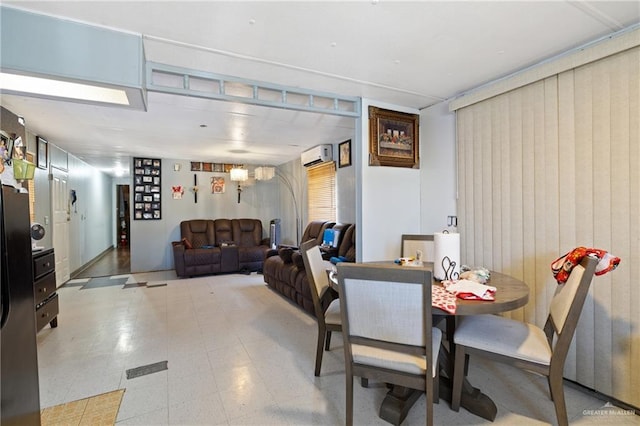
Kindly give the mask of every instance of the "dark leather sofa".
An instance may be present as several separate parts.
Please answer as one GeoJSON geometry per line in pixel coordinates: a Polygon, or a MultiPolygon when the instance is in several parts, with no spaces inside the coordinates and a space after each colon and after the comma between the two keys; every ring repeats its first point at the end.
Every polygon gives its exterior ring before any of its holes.
{"type": "Polygon", "coordinates": [[[261,271],[266,254],[270,247],[268,238],[263,238],[263,228],[260,219],[222,219],[208,220],[200,219],[188,220],[180,222],[181,240],[172,242],[176,274],[180,277],[188,277],[207,274],[261,271]]]}
{"type": "MultiPolygon", "coordinates": [[[[263,266],[263,278],[269,287],[302,308],[302,309],[315,316],[312,298],[302,256],[296,247],[285,247],[269,250],[263,266]]],[[[338,249],[337,253],[327,251],[322,255],[327,261],[329,256],[334,254],[345,257],[349,261],[355,261],[355,224],[335,224],[331,222],[312,222],[307,227],[301,241],[315,240],[318,245],[322,245],[322,240],[325,229],[333,227],[340,230],[338,249]]],[[[320,303],[328,304],[331,300],[327,298],[320,303]]]]}

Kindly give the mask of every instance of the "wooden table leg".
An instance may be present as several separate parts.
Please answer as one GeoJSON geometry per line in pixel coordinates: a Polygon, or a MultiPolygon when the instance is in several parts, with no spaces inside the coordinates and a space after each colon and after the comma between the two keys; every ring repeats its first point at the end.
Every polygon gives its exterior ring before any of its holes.
{"type": "MultiPolygon", "coordinates": [[[[402,423],[412,406],[422,394],[421,391],[399,386],[393,386],[389,391],[381,404],[379,417],[392,424],[397,425],[402,423]]],[[[494,402],[486,395],[481,392],[478,388],[474,388],[465,376],[463,380],[462,391],[461,406],[473,414],[490,421],[494,421],[497,414],[497,408],[494,402]]],[[[452,388],[450,377],[453,370],[450,360],[451,356],[447,347],[443,345],[440,350],[439,357],[440,372],[439,393],[440,399],[451,402],[452,388]]]]}
{"type": "MultiPolygon", "coordinates": [[[[379,417],[388,422],[395,425],[399,425],[403,422],[412,406],[422,394],[421,391],[399,386],[394,386],[389,391],[381,404],[379,417]]],[[[478,388],[474,388],[465,377],[463,384],[463,388],[461,400],[461,406],[471,413],[490,421],[494,421],[497,414],[497,408],[494,402],[486,395],[481,392],[478,388]]],[[[439,394],[440,399],[450,402],[452,389],[451,384],[449,379],[445,377],[440,377],[439,394]]]]}
{"type": "MultiPolygon", "coordinates": [[[[462,387],[461,406],[470,412],[489,421],[493,421],[497,414],[497,408],[494,402],[486,395],[482,393],[479,389],[472,386],[466,377],[464,377],[462,387]]],[[[439,394],[440,398],[451,403],[452,389],[451,378],[453,375],[453,353],[443,344],[440,349],[438,362],[440,366],[440,389],[439,394]]],[[[450,349],[455,350],[454,345],[449,341],[450,349]]],[[[450,325],[448,321],[447,325],[450,325]]]]}
{"type": "MultiPolygon", "coordinates": [[[[494,421],[497,414],[497,408],[494,402],[486,395],[482,393],[479,389],[472,386],[466,378],[463,381],[463,387],[461,399],[461,406],[471,413],[490,421],[494,421]]],[[[440,383],[440,398],[449,402],[451,401],[452,387],[449,379],[441,376],[440,383]]]]}
{"type": "Polygon", "coordinates": [[[395,425],[400,425],[407,415],[410,409],[417,400],[422,395],[421,391],[400,386],[393,386],[389,391],[381,404],[379,416],[384,420],[395,425]]]}

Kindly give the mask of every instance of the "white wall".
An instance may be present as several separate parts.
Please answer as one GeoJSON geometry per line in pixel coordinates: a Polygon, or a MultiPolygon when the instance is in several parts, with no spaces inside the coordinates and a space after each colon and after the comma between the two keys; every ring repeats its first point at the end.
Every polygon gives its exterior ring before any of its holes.
{"type": "Polygon", "coordinates": [[[307,202],[306,193],[307,181],[306,172],[299,159],[295,159],[278,167],[277,171],[282,177],[277,176],[271,180],[259,184],[272,186],[272,193],[278,197],[273,200],[279,211],[279,214],[273,217],[281,219],[281,244],[297,245],[306,225],[307,211],[307,202]],[[291,190],[288,189],[285,179],[291,184],[291,190]],[[297,216],[294,210],[297,208],[297,216]],[[295,196],[295,202],[292,197],[295,196]]]}
{"type": "Polygon", "coordinates": [[[68,156],[69,175],[68,186],[69,190],[76,190],[77,202],[70,206],[70,224],[69,247],[70,271],[75,271],[112,246],[114,230],[113,217],[114,206],[110,194],[112,190],[111,177],[103,173],[79,159],[70,154],[68,156]]]}
{"type": "MultiPolygon", "coordinates": [[[[242,184],[241,202],[237,204],[237,183],[229,181],[229,173],[191,172],[189,162],[182,160],[162,159],[161,177],[162,189],[162,220],[135,220],[131,216],[131,272],[137,272],[173,269],[173,255],[171,242],[180,240],[180,222],[188,219],[247,218],[261,219],[263,227],[263,237],[268,237],[270,219],[281,217],[280,202],[280,185],[276,179],[269,181],[256,181],[252,179],[242,184]],[[210,181],[213,176],[225,177],[226,190],[224,194],[212,194],[210,181]],[[172,198],[172,186],[182,185],[185,189],[184,198],[177,200],[172,198]],[[195,201],[193,190],[195,173],[199,188],[197,204],[195,201]],[[180,164],[180,171],[174,171],[174,164],[180,164]]],[[[133,183],[130,179],[131,192],[133,198],[133,183]]]]}
{"type": "Polygon", "coordinates": [[[419,110],[363,99],[362,103],[363,119],[360,123],[360,135],[355,152],[359,161],[356,164],[357,170],[356,185],[359,190],[356,197],[359,230],[357,234],[357,261],[372,261],[393,259],[399,257],[401,235],[407,233],[421,233],[421,170],[408,168],[368,166],[369,128],[368,109],[370,105],[401,112],[419,114],[419,110]]]}
{"type": "Polygon", "coordinates": [[[352,166],[339,168],[339,142],[333,145],[333,149],[334,159],[336,163],[337,203],[337,210],[336,214],[337,222],[346,223],[356,223],[356,168],[353,163],[356,160],[354,151],[355,145],[355,135],[351,138],[352,162],[352,166]]]}
{"type": "Polygon", "coordinates": [[[432,234],[448,228],[447,216],[457,216],[457,183],[456,176],[457,172],[456,153],[456,121],[455,113],[449,111],[447,102],[443,102],[420,111],[420,134],[421,142],[420,149],[421,209],[421,234],[432,234]]]}

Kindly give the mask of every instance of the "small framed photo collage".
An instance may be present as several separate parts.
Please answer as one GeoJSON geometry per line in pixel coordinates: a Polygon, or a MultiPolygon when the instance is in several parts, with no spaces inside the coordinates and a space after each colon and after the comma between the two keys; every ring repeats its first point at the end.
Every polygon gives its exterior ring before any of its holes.
{"type": "Polygon", "coordinates": [[[133,202],[134,220],[157,220],[161,219],[161,159],[139,158],[134,158],[134,171],[133,176],[134,198],[133,202]]]}

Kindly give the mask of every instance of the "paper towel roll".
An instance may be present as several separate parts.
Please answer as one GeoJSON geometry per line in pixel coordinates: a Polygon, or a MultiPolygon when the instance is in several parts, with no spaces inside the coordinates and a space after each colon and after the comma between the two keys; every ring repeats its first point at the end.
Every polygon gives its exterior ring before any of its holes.
{"type": "MultiPolygon", "coordinates": [[[[453,272],[454,277],[458,277],[460,272],[460,234],[456,233],[450,233],[443,232],[434,234],[434,277],[439,280],[444,280],[446,278],[446,272],[445,267],[449,266],[449,262],[445,260],[445,264],[443,268],[443,259],[447,256],[450,262],[455,262],[455,268],[451,271],[449,273],[453,272]]],[[[452,278],[450,275],[448,278],[452,278]]]]}

